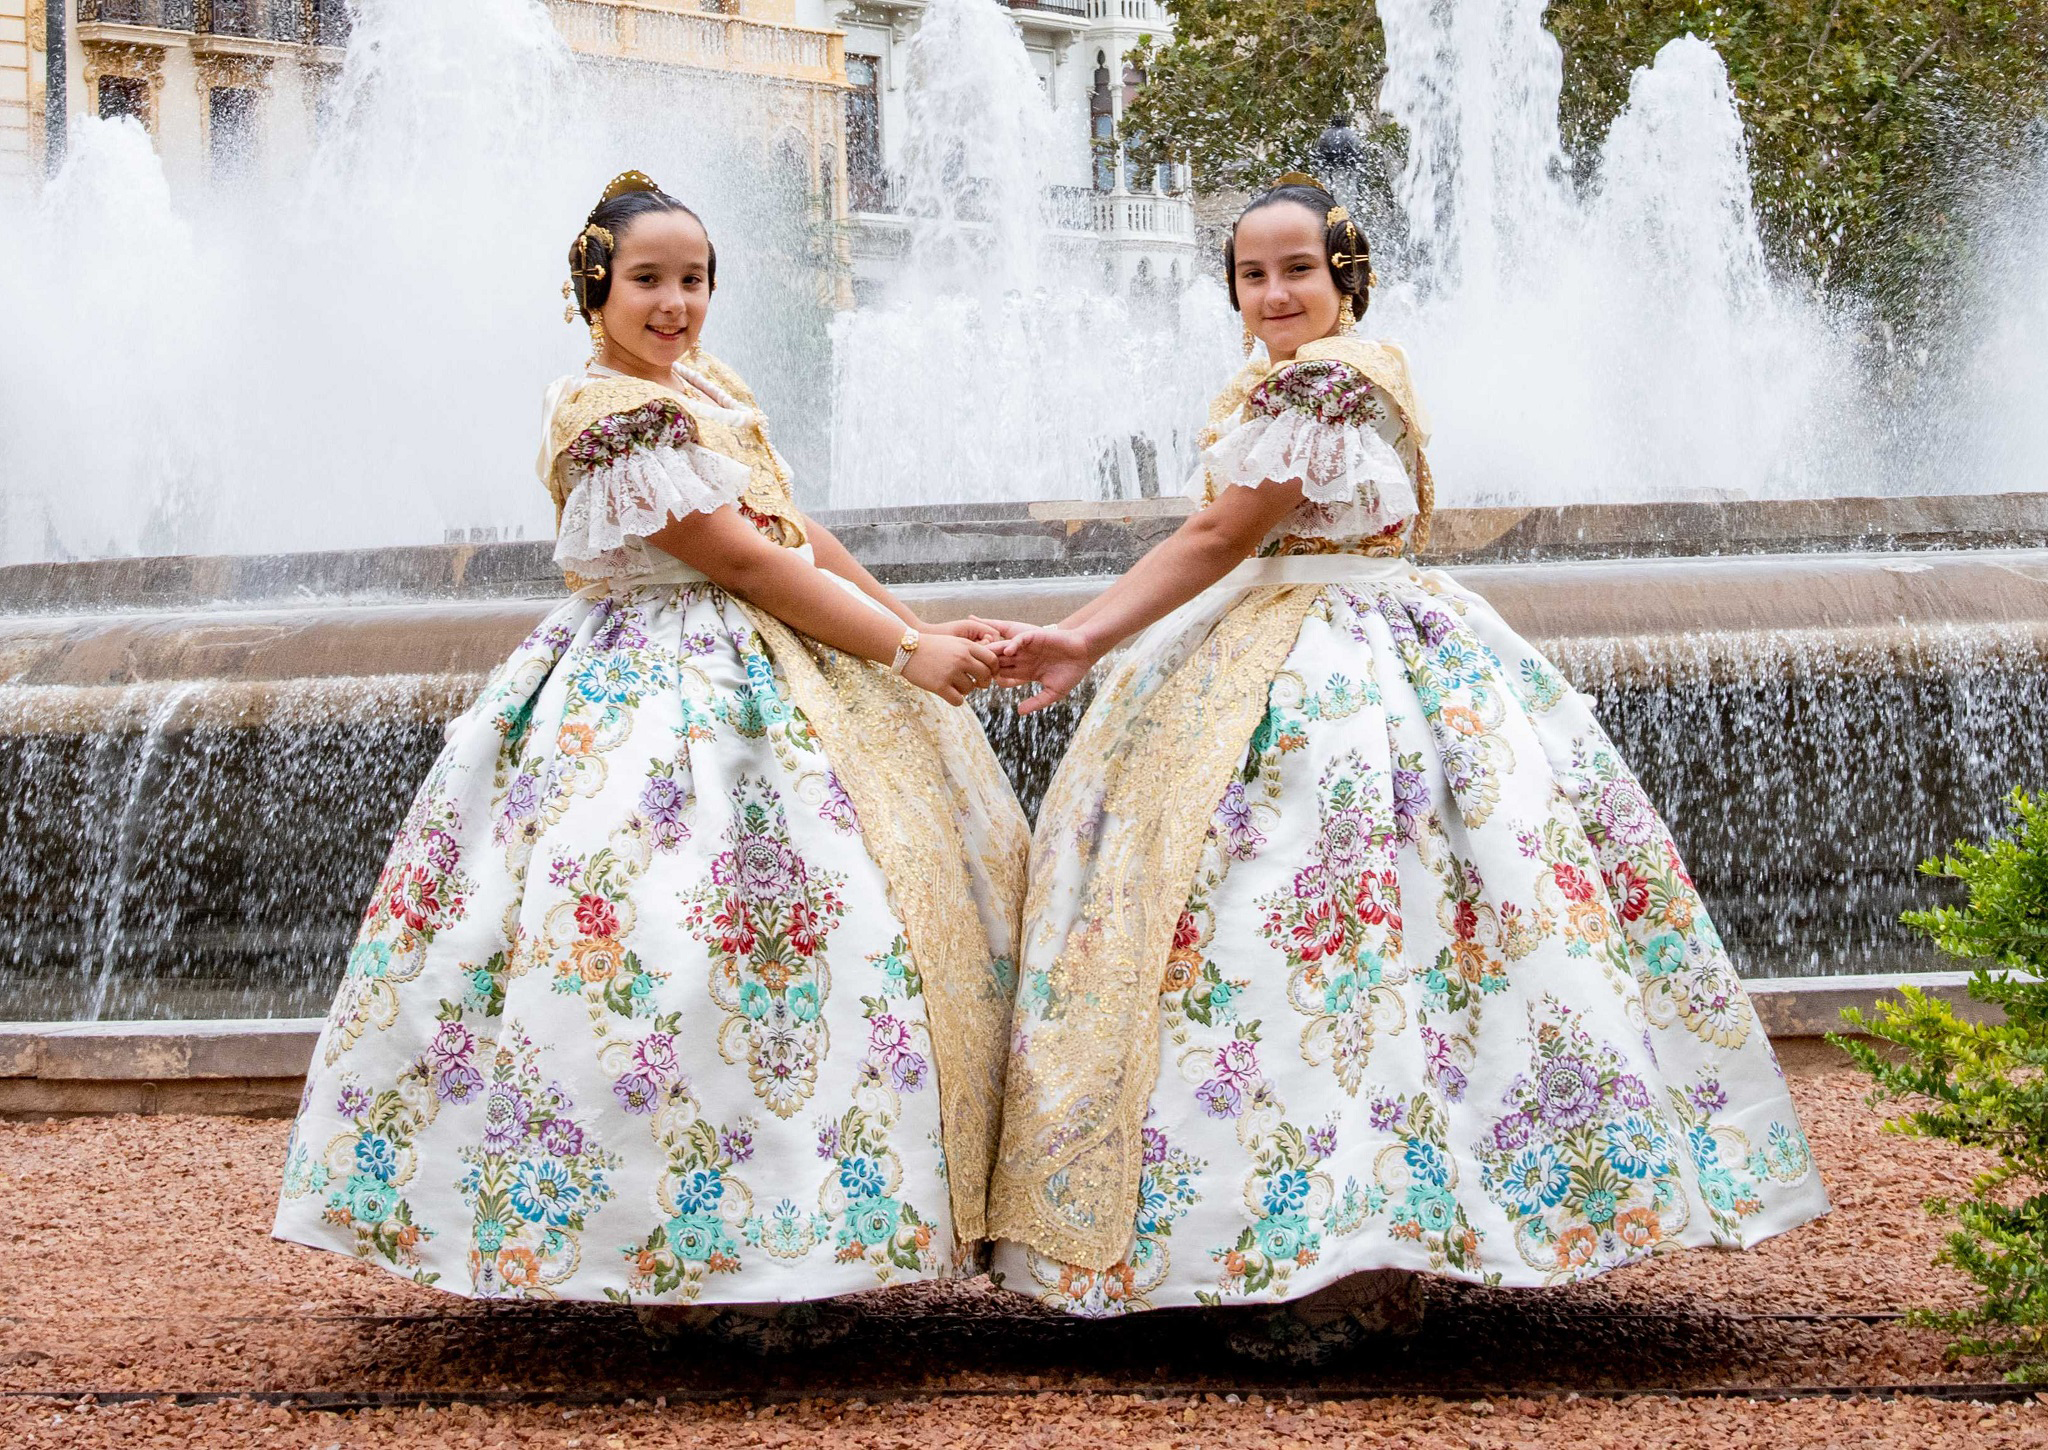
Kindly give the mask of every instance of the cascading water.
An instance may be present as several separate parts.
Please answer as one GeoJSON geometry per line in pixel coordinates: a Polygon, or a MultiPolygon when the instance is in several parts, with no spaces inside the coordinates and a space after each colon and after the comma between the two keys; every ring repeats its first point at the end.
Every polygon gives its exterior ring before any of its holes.
{"type": "Polygon", "coordinates": [[[1893,492],[1909,486],[1856,447],[1859,380],[1851,344],[1831,318],[1769,275],[1752,210],[1743,132],[1719,55],[1691,36],[1670,42],[1633,80],[1628,105],[1612,125],[1588,187],[1573,184],[1557,126],[1563,52],[1542,26],[1543,0],[1475,0],[1449,7],[1426,0],[1380,0],[1389,63],[1380,105],[1407,130],[1408,150],[1396,191],[1406,231],[1385,240],[1385,286],[1366,328],[1407,342],[1436,418],[1435,464],[1447,500],[1532,502],[1893,492]]]}
{"type": "Polygon", "coordinates": [[[758,380],[801,476],[821,470],[823,431],[793,393],[817,394],[824,310],[814,277],[791,280],[788,258],[814,246],[808,196],[782,178],[745,85],[576,64],[540,0],[358,0],[347,56],[308,163],[292,172],[172,194],[146,133],[131,120],[77,124],[64,165],[31,207],[0,217],[0,315],[17,324],[0,355],[0,563],[135,553],[248,552],[439,542],[449,535],[546,536],[549,502],[530,471],[543,388],[587,353],[581,331],[558,320],[567,244],[606,178],[638,166],[692,202],[726,246],[708,343],[758,380]]]}
{"type": "Polygon", "coordinates": [[[1235,325],[1214,282],[1196,282],[1155,310],[1137,306],[1105,284],[1091,238],[1061,227],[1053,210],[1055,182],[1086,179],[1085,129],[1047,102],[1012,16],[987,0],[934,0],[908,51],[903,212],[910,236],[906,260],[880,300],[840,316],[833,325],[832,504],[844,509],[939,502],[1115,497],[1178,491],[1189,468],[1207,394],[1233,364],[1235,325]]]}

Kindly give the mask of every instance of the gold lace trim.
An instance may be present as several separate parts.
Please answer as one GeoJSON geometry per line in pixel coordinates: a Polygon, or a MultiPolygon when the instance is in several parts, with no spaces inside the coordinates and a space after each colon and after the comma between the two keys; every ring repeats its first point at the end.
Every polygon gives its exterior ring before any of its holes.
{"type": "Polygon", "coordinates": [[[737,427],[715,415],[712,405],[692,391],[680,390],[638,378],[605,376],[591,379],[558,407],[550,424],[549,445],[553,457],[547,476],[558,519],[572,485],[561,455],[579,435],[605,417],[635,411],[658,399],[678,401],[695,426],[698,444],[746,465],[751,477],[739,500],[754,515],[773,522],[776,541],[785,547],[800,547],[807,539],[802,515],[794,503],[791,476],[769,440],[765,422],[747,385],[722,362],[701,353],[693,365],[749,411],[749,421],[737,427]]]}
{"type": "MultiPolygon", "coordinates": [[[[1306,343],[1288,363],[1272,364],[1262,358],[1246,363],[1210,404],[1208,425],[1199,436],[1199,445],[1205,450],[1218,442],[1229,429],[1249,420],[1250,394],[1272,373],[1293,362],[1327,359],[1341,362],[1363,374],[1392,406],[1404,430],[1395,448],[1415,484],[1419,508],[1405,534],[1324,549],[1305,538],[1284,538],[1280,553],[1345,552],[1378,555],[1419,554],[1427,547],[1434,510],[1434,488],[1424,449],[1428,440],[1428,421],[1414,390],[1405,354],[1398,346],[1341,335],[1306,343]]],[[[1205,475],[1203,504],[1213,502],[1217,493],[1213,479],[1205,475]]]]}
{"type": "MultiPolygon", "coordinates": [[[[1034,847],[1025,921],[1042,925],[1060,858],[1079,847],[1084,884],[1069,936],[1054,945],[1045,1007],[1016,1030],[1030,1034],[1029,1050],[1014,1058],[1005,1091],[1001,1148],[989,1194],[991,1232],[1064,1262],[1108,1270],[1129,1251],[1142,1161],[1141,1129],[1159,1070],[1159,985],[1176,923],[1192,886],[1212,814],[1267,707],[1268,690],[1323,590],[1297,586],[1252,590],[1148,697],[1138,676],[1145,662],[1130,656],[1111,674],[1068,752],[1043,808],[1034,847]]],[[[1035,966],[1039,954],[1025,941],[1026,962],[1035,966]]]]}
{"type": "Polygon", "coordinates": [[[877,665],[812,643],[766,612],[742,603],[855,807],[866,848],[881,870],[923,983],[923,999],[934,1052],[948,1182],[956,1235],[965,1243],[987,1237],[987,1185],[995,1151],[1011,1002],[1011,985],[994,960],[999,948],[976,906],[975,866],[981,870],[1005,946],[1015,942],[1029,848],[1028,828],[972,712],[951,708],[877,665]],[[990,823],[993,839],[973,843],[962,828],[969,819],[990,823]]]}

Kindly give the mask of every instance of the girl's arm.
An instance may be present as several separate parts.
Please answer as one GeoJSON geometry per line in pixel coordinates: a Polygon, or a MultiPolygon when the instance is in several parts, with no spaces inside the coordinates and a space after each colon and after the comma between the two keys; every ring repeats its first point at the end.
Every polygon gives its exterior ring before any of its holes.
{"type": "Polygon", "coordinates": [[[922,630],[926,625],[870,573],[826,527],[805,514],[803,521],[805,532],[812,544],[817,566],[848,580],[910,627],[922,630]]]}
{"type": "MultiPolygon", "coordinates": [[[[858,602],[814,564],[766,539],[730,505],[674,521],[647,537],[647,542],[703,573],[722,588],[774,615],[788,626],[828,646],[881,664],[892,662],[909,621],[858,602]]],[[[996,668],[995,656],[986,645],[941,634],[925,636],[904,671],[906,679],[958,706],[967,692],[990,683],[996,668]]]]}
{"type": "Polygon", "coordinates": [[[1000,637],[998,629],[977,620],[928,625],[874,577],[829,530],[806,515],[804,523],[818,566],[850,581],[911,628],[988,642],[1000,637]]]}
{"type": "Polygon", "coordinates": [[[1017,708],[1027,714],[1054,702],[1070,691],[1099,659],[1126,638],[1173,611],[1219,581],[1250,554],[1273,528],[1303,504],[1303,490],[1300,481],[1229,487],[1213,503],[1191,515],[1176,533],[1155,547],[1102,594],[1054,627],[1024,632],[996,647],[1001,663],[998,684],[1020,685],[1037,682],[1041,689],[1017,708]]]}

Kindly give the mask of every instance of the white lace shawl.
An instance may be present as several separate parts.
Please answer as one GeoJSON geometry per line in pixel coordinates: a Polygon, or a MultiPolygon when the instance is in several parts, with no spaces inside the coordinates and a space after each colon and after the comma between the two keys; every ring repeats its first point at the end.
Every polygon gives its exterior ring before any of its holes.
{"type": "Polygon", "coordinates": [[[651,571],[654,564],[643,541],[672,522],[738,502],[751,474],[745,465],[693,442],[677,447],[638,447],[609,462],[586,468],[569,465],[571,486],[562,514],[554,557],[557,564],[589,578],[624,577],[651,571]]]}
{"type": "Polygon", "coordinates": [[[1414,515],[1419,509],[1413,483],[1394,446],[1403,428],[1397,416],[1376,396],[1369,401],[1360,422],[1328,423],[1304,408],[1290,407],[1275,415],[1259,414],[1233,428],[1203,453],[1201,465],[1219,493],[1225,486],[1301,482],[1304,506],[1274,530],[1275,536],[1314,537],[1346,542],[1373,536],[1414,515]]]}

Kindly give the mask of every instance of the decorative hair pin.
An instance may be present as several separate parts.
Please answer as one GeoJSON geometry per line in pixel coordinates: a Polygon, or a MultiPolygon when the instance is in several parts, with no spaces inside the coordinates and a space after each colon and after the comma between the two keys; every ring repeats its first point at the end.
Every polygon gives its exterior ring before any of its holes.
{"type": "Polygon", "coordinates": [[[1305,172],[1297,171],[1289,171],[1282,174],[1271,183],[1269,190],[1292,185],[1305,186],[1328,192],[1329,188],[1317,178],[1305,172]]]}
{"type": "Polygon", "coordinates": [[[593,217],[598,208],[624,195],[639,192],[660,192],[660,187],[646,173],[636,170],[629,170],[619,174],[608,184],[592,212],[593,217]]]}

